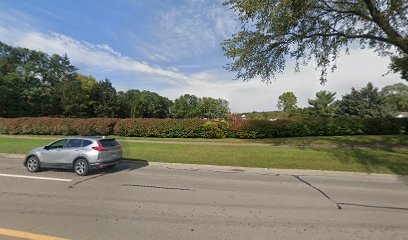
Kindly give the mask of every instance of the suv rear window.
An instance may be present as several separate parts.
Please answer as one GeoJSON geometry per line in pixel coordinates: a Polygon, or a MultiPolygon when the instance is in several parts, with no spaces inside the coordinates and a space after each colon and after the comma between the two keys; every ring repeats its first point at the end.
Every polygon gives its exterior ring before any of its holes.
{"type": "Polygon", "coordinates": [[[67,145],[67,148],[74,148],[81,147],[82,141],[81,139],[70,139],[67,145]]]}
{"type": "Polygon", "coordinates": [[[82,143],[82,147],[84,147],[88,146],[92,144],[92,141],[88,140],[83,140],[82,143]]]}
{"type": "Polygon", "coordinates": [[[102,147],[113,147],[121,145],[114,139],[102,139],[104,140],[99,140],[100,144],[101,142],[102,147]]]}

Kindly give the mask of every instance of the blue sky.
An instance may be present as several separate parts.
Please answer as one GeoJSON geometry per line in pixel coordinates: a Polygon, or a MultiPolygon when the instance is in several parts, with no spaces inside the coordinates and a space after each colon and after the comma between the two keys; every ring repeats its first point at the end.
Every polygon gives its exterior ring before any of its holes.
{"type": "Polygon", "coordinates": [[[73,63],[79,67],[79,72],[93,75],[100,80],[106,77],[110,79],[118,90],[136,89],[155,91],[171,99],[186,93],[194,94],[198,96],[209,96],[229,100],[232,112],[272,110],[276,108],[276,102],[279,95],[285,91],[294,91],[298,97],[300,106],[307,106],[307,98],[313,97],[316,91],[323,90],[336,91],[338,97],[348,92],[352,86],[360,88],[370,81],[379,87],[403,81],[395,74],[382,75],[387,72],[388,59],[379,57],[370,50],[352,49],[351,54],[342,56],[338,62],[338,69],[328,77],[328,83],[323,86],[319,84],[319,74],[314,69],[313,64],[304,68],[298,73],[294,73],[293,62],[289,61],[287,70],[269,85],[264,84],[258,78],[245,83],[232,80],[235,76],[222,68],[228,61],[223,55],[220,43],[239,29],[234,14],[218,0],[187,0],[183,1],[157,0],[120,0],[114,1],[68,0],[38,0],[34,1],[12,0],[0,1],[0,40],[8,44],[59,54],[67,53],[73,63]]]}

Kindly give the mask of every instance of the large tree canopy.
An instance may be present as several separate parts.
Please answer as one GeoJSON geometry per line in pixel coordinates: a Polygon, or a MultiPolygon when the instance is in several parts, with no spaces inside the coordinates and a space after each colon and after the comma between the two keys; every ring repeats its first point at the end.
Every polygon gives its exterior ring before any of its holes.
{"type": "Polygon", "coordinates": [[[297,106],[297,98],[293,92],[285,92],[279,96],[277,106],[279,110],[286,112],[291,112],[295,111],[298,107],[297,106]]]}
{"type": "MultiPolygon", "coordinates": [[[[125,92],[121,91],[118,92],[109,80],[98,81],[92,76],[86,76],[77,72],[77,68],[71,64],[67,55],[62,56],[55,54],[49,56],[45,53],[24,48],[13,47],[0,42],[0,117],[19,117],[54,116],[77,117],[109,117],[132,118],[167,118],[171,116],[170,111],[173,101],[154,92],[131,89],[125,92]]],[[[220,99],[205,98],[201,99],[193,95],[183,95],[179,99],[186,100],[193,108],[183,110],[184,104],[176,99],[177,106],[172,110],[179,108],[179,114],[173,114],[178,118],[201,118],[205,117],[214,118],[226,117],[229,110],[227,101],[220,99]]]]}
{"type": "Polygon", "coordinates": [[[265,81],[269,81],[275,74],[284,71],[288,58],[294,58],[297,62],[295,70],[299,69],[300,64],[305,65],[311,60],[316,60],[316,68],[321,71],[321,83],[326,82],[327,69],[336,67],[335,60],[344,48],[347,52],[349,46],[356,41],[361,47],[372,48],[380,54],[390,56],[393,62],[391,69],[399,73],[408,81],[408,1],[404,0],[227,0],[224,4],[229,5],[231,9],[237,12],[242,26],[240,31],[222,44],[226,56],[233,61],[225,67],[231,71],[236,72],[236,79],[248,80],[259,75],[265,81]]]}
{"type": "Polygon", "coordinates": [[[328,91],[320,91],[316,93],[316,98],[314,99],[308,99],[308,103],[313,107],[314,113],[318,116],[326,117],[330,117],[334,116],[335,112],[335,108],[333,105],[335,98],[336,93],[335,93],[328,91]]]}
{"type": "Polygon", "coordinates": [[[372,118],[379,118],[389,116],[391,113],[387,105],[384,97],[380,93],[377,88],[372,85],[372,83],[368,83],[365,87],[358,90],[352,87],[351,93],[344,95],[341,100],[336,103],[338,106],[337,115],[343,117],[349,117],[372,118]]]}
{"type": "Polygon", "coordinates": [[[384,87],[381,91],[381,93],[383,96],[391,111],[398,112],[408,112],[408,86],[404,84],[400,83],[396,84],[384,87]]]}

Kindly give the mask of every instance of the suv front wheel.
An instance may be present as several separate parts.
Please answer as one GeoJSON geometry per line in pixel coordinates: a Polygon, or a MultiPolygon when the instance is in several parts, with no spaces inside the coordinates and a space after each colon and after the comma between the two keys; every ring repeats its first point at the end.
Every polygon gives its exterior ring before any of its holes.
{"type": "Polygon", "coordinates": [[[40,163],[38,158],[34,156],[30,156],[32,157],[29,157],[26,163],[27,170],[31,172],[37,172],[40,168],[40,163]]]}
{"type": "Polygon", "coordinates": [[[89,170],[89,166],[88,162],[84,159],[80,159],[76,161],[74,165],[74,171],[77,175],[82,176],[88,175],[87,174],[89,170]]]}

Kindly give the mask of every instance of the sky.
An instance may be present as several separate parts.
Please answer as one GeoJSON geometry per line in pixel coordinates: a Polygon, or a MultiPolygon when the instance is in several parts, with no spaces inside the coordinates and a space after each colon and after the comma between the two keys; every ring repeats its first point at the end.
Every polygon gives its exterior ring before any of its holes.
{"type": "Polygon", "coordinates": [[[16,0],[1,0],[0,5],[0,41],[16,47],[23,47],[43,51],[49,54],[67,54],[73,64],[78,67],[80,73],[95,76],[98,80],[109,79],[119,92],[134,89],[154,91],[163,96],[174,99],[184,94],[193,94],[200,97],[224,98],[229,102],[232,113],[276,110],[276,105],[279,95],[287,91],[293,91],[298,98],[298,105],[306,108],[308,98],[314,98],[316,91],[325,90],[336,92],[337,99],[349,92],[352,87],[360,88],[371,82],[378,88],[396,83],[405,83],[398,75],[388,72],[389,58],[379,56],[372,50],[352,47],[349,55],[342,54],[337,61],[337,69],[329,74],[325,85],[320,85],[319,74],[313,63],[301,68],[300,72],[294,72],[294,62],[289,59],[287,69],[266,85],[258,78],[245,82],[234,80],[234,73],[229,72],[223,67],[230,61],[224,55],[219,44],[239,30],[236,14],[218,0],[98,0],[38,0],[34,1],[16,0]]]}

